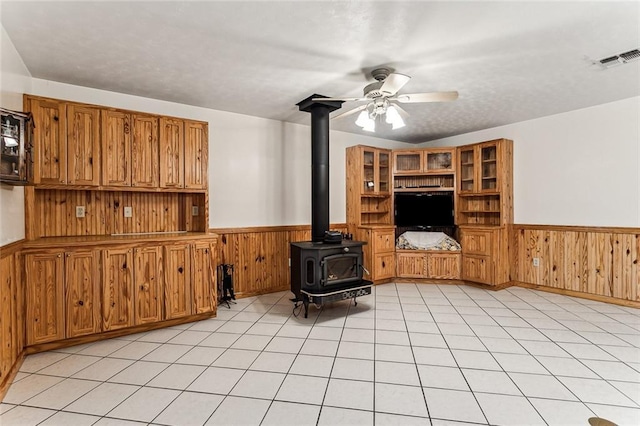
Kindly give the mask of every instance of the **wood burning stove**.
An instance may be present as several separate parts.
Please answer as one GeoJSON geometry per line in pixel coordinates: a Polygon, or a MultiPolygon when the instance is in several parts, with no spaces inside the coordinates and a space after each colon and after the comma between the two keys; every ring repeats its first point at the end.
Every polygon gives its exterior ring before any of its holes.
{"type": "Polygon", "coordinates": [[[310,302],[319,305],[325,302],[350,299],[371,293],[372,282],[363,279],[362,248],[364,242],[334,239],[335,234],[328,232],[329,218],[329,113],[341,107],[342,101],[322,101],[322,96],[314,95],[298,103],[300,111],[311,112],[312,161],[312,241],[291,243],[291,290],[295,296],[293,300],[296,305],[301,301],[304,305],[306,319],[310,302]]]}

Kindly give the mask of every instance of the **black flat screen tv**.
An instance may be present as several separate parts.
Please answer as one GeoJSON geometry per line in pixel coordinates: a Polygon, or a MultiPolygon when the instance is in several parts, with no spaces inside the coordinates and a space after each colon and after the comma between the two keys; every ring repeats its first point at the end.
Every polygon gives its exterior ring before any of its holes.
{"type": "Polygon", "coordinates": [[[398,227],[419,227],[442,226],[454,226],[454,201],[453,193],[446,192],[444,193],[401,193],[395,194],[395,225],[398,227]]]}

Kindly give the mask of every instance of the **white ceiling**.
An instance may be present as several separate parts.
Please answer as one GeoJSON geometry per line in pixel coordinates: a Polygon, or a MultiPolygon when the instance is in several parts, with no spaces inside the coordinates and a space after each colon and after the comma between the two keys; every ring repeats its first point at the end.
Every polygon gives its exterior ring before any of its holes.
{"type": "MultiPolygon", "coordinates": [[[[1,1],[1,21],[33,77],[285,121],[309,124],[309,115],[298,111],[295,104],[312,94],[358,97],[371,77],[363,72],[384,64],[413,77],[400,93],[459,90],[460,98],[452,103],[410,104],[405,108],[411,115],[404,129],[379,129],[375,135],[399,141],[421,142],[600,104],[640,95],[640,61],[604,71],[590,61],[640,47],[640,2],[404,2],[341,1],[327,2],[201,2],[31,2],[1,1]]],[[[332,121],[332,129],[362,134],[353,116],[332,121]]],[[[355,107],[357,103],[345,103],[339,112],[355,107]]]]}

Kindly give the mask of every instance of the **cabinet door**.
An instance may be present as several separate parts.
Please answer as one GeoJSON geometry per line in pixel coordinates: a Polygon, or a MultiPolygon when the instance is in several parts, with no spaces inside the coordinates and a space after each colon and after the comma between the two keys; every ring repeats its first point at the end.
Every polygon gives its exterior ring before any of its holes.
{"type": "Polygon", "coordinates": [[[423,164],[423,151],[401,151],[397,152],[393,151],[394,174],[413,174],[422,172],[423,164]]]}
{"type": "Polygon", "coordinates": [[[470,281],[488,284],[493,284],[493,276],[490,258],[486,256],[480,256],[462,255],[462,279],[470,281]]]}
{"type": "Polygon", "coordinates": [[[160,321],[163,319],[162,310],[162,293],[163,289],[162,280],[163,275],[162,266],[162,251],[161,247],[151,247],[147,248],[135,249],[134,295],[135,305],[134,303],[135,321],[135,325],[160,321]]]}
{"type": "Polygon", "coordinates": [[[378,254],[374,255],[373,280],[380,280],[389,278],[393,278],[395,275],[395,253],[386,253],[382,254],[378,254]]]}
{"type": "Polygon", "coordinates": [[[375,161],[376,157],[376,150],[372,149],[363,148],[361,152],[362,172],[361,170],[362,175],[361,180],[362,184],[361,189],[361,194],[375,194],[376,190],[376,182],[377,182],[375,161]]]}
{"type": "Polygon", "coordinates": [[[424,278],[427,274],[427,268],[426,255],[422,253],[402,253],[398,252],[396,258],[397,276],[403,278],[424,278]]]}
{"type": "Polygon", "coordinates": [[[158,118],[151,116],[135,114],[132,117],[133,129],[132,152],[132,186],[139,187],[158,187],[159,181],[158,133],[158,118]]]}
{"type": "Polygon", "coordinates": [[[102,184],[106,186],[131,186],[131,119],[130,114],[117,111],[103,110],[101,119],[102,159],[102,184]]]}
{"type": "Polygon", "coordinates": [[[463,229],[461,232],[461,241],[462,253],[467,254],[484,255],[488,256],[492,254],[492,246],[493,232],[488,230],[473,230],[463,229]]]}
{"type": "Polygon", "coordinates": [[[103,331],[119,329],[133,325],[133,258],[132,249],[108,249],[103,251],[103,278],[102,282],[103,292],[102,306],[103,316],[103,331]]]}
{"type": "Polygon", "coordinates": [[[66,103],[49,100],[30,99],[30,109],[33,115],[34,123],[34,183],[49,184],[65,184],[67,177],[67,145],[65,124],[66,120],[66,103]]]}
{"type": "Polygon", "coordinates": [[[192,248],[191,271],[191,280],[193,287],[193,313],[197,314],[215,311],[216,303],[216,297],[215,262],[213,258],[214,251],[210,243],[205,242],[194,244],[192,248]]]}
{"type": "Polygon", "coordinates": [[[480,174],[480,186],[479,190],[482,192],[496,192],[500,190],[499,181],[500,171],[498,165],[498,148],[497,143],[493,142],[480,145],[479,150],[479,155],[481,163],[480,174]]]}
{"type": "Polygon", "coordinates": [[[190,157],[185,157],[184,152],[184,123],[182,120],[163,117],[160,120],[160,142],[159,146],[160,164],[160,186],[164,188],[180,188],[184,187],[184,172],[185,162],[191,161],[190,157]]]}
{"type": "Polygon", "coordinates": [[[26,322],[27,345],[31,345],[64,339],[65,335],[64,326],[64,296],[63,257],[61,252],[51,254],[29,254],[25,256],[27,290],[26,311],[26,322]]]}
{"type": "Polygon", "coordinates": [[[475,151],[474,147],[469,147],[467,148],[459,148],[458,153],[458,159],[459,163],[458,172],[458,180],[459,184],[458,187],[459,193],[472,193],[476,191],[476,164],[475,151]]]}
{"type": "Polygon", "coordinates": [[[100,166],[100,109],[72,104],[67,104],[67,169],[68,183],[75,185],[89,185],[98,186],[100,182],[99,170],[100,166]]]}
{"type": "Polygon", "coordinates": [[[66,338],[68,338],[101,332],[100,303],[100,292],[98,272],[98,257],[94,251],[68,252],[65,257],[65,280],[66,302],[66,338]]]}
{"type": "Polygon", "coordinates": [[[390,151],[382,150],[377,152],[377,180],[378,184],[376,189],[378,193],[383,194],[389,194],[391,190],[391,173],[390,162],[391,160],[390,151]]]}
{"type": "Polygon", "coordinates": [[[388,231],[373,231],[372,234],[373,239],[372,243],[374,252],[379,253],[391,251],[394,251],[395,245],[395,234],[393,230],[388,231]]]}
{"type": "Polygon", "coordinates": [[[430,149],[425,152],[424,159],[424,171],[428,173],[432,173],[453,172],[455,169],[455,149],[430,149]]]}
{"type": "Polygon", "coordinates": [[[207,169],[208,167],[208,137],[207,126],[205,123],[189,121],[185,121],[185,147],[184,151],[185,187],[192,189],[206,189],[208,185],[207,169]]]}
{"type": "Polygon", "coordinates": [[[166,319],[176,318],[191,315],[192,311],[191,296],[190,261],[190,254],[189,245],[183,245],[179,245],[165,246],[164,250],[165,272],[164,285],[165,283],[165,305],[166,319]]]}
{"type": "Polygon", "coordinates": [[[438,253],[431,252],[426,256],[427,264],[427,278],[438,279],[460,279],[461,267],[461,263],[460,261],[461,257],[460,253],[446,253],[448,252],[438,253]]]}

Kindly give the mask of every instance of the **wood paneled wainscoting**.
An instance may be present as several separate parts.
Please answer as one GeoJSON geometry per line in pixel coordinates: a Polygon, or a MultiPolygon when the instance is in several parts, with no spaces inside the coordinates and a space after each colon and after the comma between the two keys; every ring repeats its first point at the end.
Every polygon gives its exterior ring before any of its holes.
{"type": "MultiPolygon", "coordinates": [[[[245,297],[290,289],[289,246],[291,242],[311,240],[311,225],[294,225],[292,226],[277,226],[242,228],[216,228],[209,230],[219,235],[217,250],[217,259],[222,264],[234,264],[234,288],[236,296],[245,297]]],[[[347,233],[347,224],[331,224],[330,229],[347,233]]]]}
{"type": "Polygon", "coordinates": [[[511,236],[511,279],[514,284],[640,308],[640,228],[615,228],[527,225],[513,225],[511,236]],[[534,261],[537,257],[539,266],[534,266],[534,261]]]}
{"type": "Polygon", "coordinates": [[[23,241],[19,241],[0,248],[0,345],[0,402],[3,397],[20,366],[24,357],[24,288],[21,275],[22,268],[20,264],[21,260],[20,252],[23,241]]]}

